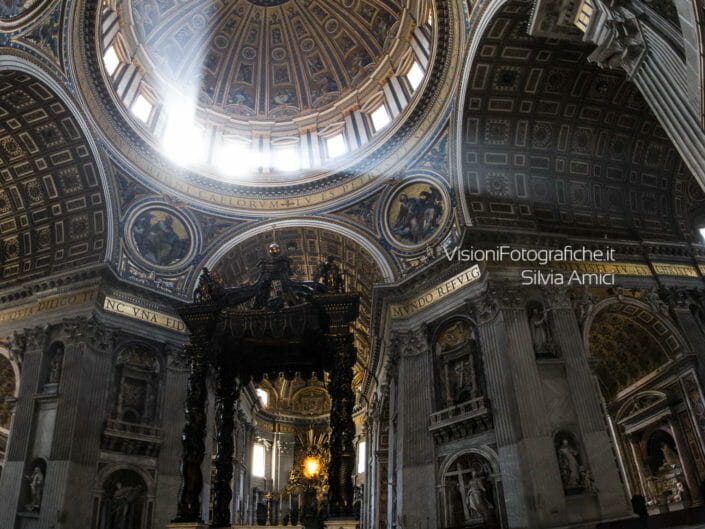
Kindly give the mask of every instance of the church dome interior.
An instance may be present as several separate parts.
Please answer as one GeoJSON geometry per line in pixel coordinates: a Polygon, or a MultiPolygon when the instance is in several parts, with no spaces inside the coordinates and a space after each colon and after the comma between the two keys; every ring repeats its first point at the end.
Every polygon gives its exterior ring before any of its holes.
{"type": "Polygon", "coordinates": [[[432,529],[697,528],[705,518],[705,52],[704,0],[574,0],[6,0],[0,3],[0,529],[284,529],[432,529]]]}
{"type": "Polygon", "coordinates": [[[98,43],[105,83],[111,88],[114,100],[138,132],[147,133],[156,149],[179,165],[196,168],[217,179],[261,185],[310,177],[348,164],[369,152],[396,128],[415,100],[430,67],[434,35],[432,7],[428,2],[413,0],[394,2],[351,0],[327,2],[297,0],[275,1],[242,0],[235,2],[163,2],[137,0],[101,6],[98,43]]]}

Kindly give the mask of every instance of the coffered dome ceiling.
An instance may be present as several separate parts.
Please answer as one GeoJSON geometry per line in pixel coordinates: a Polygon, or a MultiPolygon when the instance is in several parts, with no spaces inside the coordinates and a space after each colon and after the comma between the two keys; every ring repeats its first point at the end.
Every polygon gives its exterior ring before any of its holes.
{"type": "MultiPolygon", "coordinates": [[[[365,171],[361,166],[389,163],[389,158],[368,156],[395,141],[419,141],[409,133],[418,125],[419,114],[433,99],[420,97],[425,88],[438,89],[440,79],[433,79],[434,16],[428,0],[244,0],[222,1],[129,0],[117,3],[106,1],[97,6],[97,60],[103,85],[99,90],[108,90],[101,103],[117,109],[131,133],[109,134],[122,157],[135,151],[149,155],[144,146],[188,172],[178,179],[183,191],[215,203],[258,209],[279,209],[277,203],[258,208],[247,202],[229,200],[229,194],[301,197],[315,189],[319,194],[330,180],[350,180],[365,171]],[[140,146],[136,150],[118,144],[131,139],[140,146]],[[340,171],[354,164],[361,169],[340,176],[340,171]]],[[[165,163],[157,158],[158,171],[146,171],[151,177],[174,184],[179,169],[161,177],[165,163]]],[[[339,189],[326,199],[349,195],[349,190],[339,189]]],[[[358,189],[372,180],[370,176],[352,187],[358,189]]],[[[307,200],[309,205],[326,200],[321,196],[307,200]]],[[[113,122],[114,110],[107,108],[113,122]]]]}
{"type": "Polygon", "coordinates": [[[128,5],[135,32],[131,35],[144,50],[144,67],[161,81],[173,86],[194,86],[201,106],[225,117],[247,119],[253,116],[280,121],[290,119],[315,109],[325,109],[361,86],[399,36],[399,18],[402,12],[402,1],[348,0],[325,2],[310,0],[243,0],[211,2],[192,0],[187,2],[139,0],[131,0],[128,5]]]}

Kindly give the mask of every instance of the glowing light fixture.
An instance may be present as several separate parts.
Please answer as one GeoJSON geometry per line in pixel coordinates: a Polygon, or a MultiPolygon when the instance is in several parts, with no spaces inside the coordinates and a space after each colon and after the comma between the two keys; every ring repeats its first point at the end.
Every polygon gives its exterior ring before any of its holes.
{"type": "Polygon", "coordinates": [[[329,138],[326,141],[329,158],[335,158],[344,154],[347,152],[347,147],[342,133],[341,133],[329,138]]]}
{"type": "Polygon", "coordinates": [[[320,473],[321,469],[321,463],[318,457],[312,456],[307,456],[303,461],[303,473],[306,478],[310,479],[316,477],[320,473]]]}
{"type": "Polygon", "coordinates": [[[113,45],[110,45],[105,51],[103,56],[103,60],[107,73],[111,76],[114,74],[121,62],[113,45]]]}
{"type": "Polygon", "coordinates": [[[705,227],[703,227],[698,230],[700,235],[703,239],[704,243],[705,241],[705,227]]]}
{"type": "Polygon", "coordinates": [[[131,112],[139,119],[146,124],[148,122],[152,112],[153,106],[142,94],[138,94],[133,103],[131,107],[131,112]]]}
{"type": "Polygon", "coordinates": [[[414,62],[410,69],[406,74],[407,79],[409,82],[413,90],[417,89],[421,83],[424,77],[424,73],[421,67],[418,62],[414,62]]]}
{"type": "Polygon", "coordinates": [[[379,131],[385,127],[391,122],[391,118],[384,104],[382,104],[370,114],[373,126],[375,131],[379,131]]]}

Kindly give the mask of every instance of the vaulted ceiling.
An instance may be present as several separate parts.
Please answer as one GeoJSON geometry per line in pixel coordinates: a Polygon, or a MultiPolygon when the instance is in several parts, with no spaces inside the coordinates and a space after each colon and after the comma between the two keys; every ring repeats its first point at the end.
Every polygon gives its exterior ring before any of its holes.
{"type": "Polygon", "coordinates": [[[462,156],[464,193],[470,215],[476,226],[514,226],[556,232],[603,236],[671,238],[679,234],[685,189],[683,184],[689,177],[673,145],[659,125],[636,87],[620,71],[602,70],[586,62],[593,47],[529,37],[526,33],[530,4],[515,2],[508,4],[492,21],[479,45],[476,61],[472,68],[464,104],[462,156]]]}
{"type": "Polygon", "coordinates": [[[635,305],[618,303],[607,308],[596,315],[589,330],[588,355],[595,360],[595,370],[606,398],[611,399],[620,391],[631,385],[679,355],[681,351],[681,345],[670,330],[654,314],[635,305]]]}
{"type": "Polygon", "coordinates": [[[76,120],[63,102],[43,82],[22,72],[0,71],[0,284],[27,280],[63,270],[101,261],[105,255],[107,227],[104,195],[97,166],[85,136],[76,120]]]}

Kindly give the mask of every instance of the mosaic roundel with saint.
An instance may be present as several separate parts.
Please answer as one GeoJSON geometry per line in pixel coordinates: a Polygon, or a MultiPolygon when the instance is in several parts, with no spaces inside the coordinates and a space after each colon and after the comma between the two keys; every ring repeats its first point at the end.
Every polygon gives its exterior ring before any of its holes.
{"type": "Polygon", "coordinates": [[[176,213],[163,207],[152,207],[137,212],[134,218],[128,225],[129,235],[133,248],[141,258],[151,264],[161,267],[171,267],[181,264],[189,255],[194,242],[186,221],[176,213]]]}
{"type": "Polygon", "coordinates": [[[436,185],[427,181],[415,181],[400,187],[393,195],[387,206],[386,221],[389,233],[394,242],[403,247],[418,247],[433,239],[443,227],[448,216],[449,206],[445,193],[436,185]]]}

